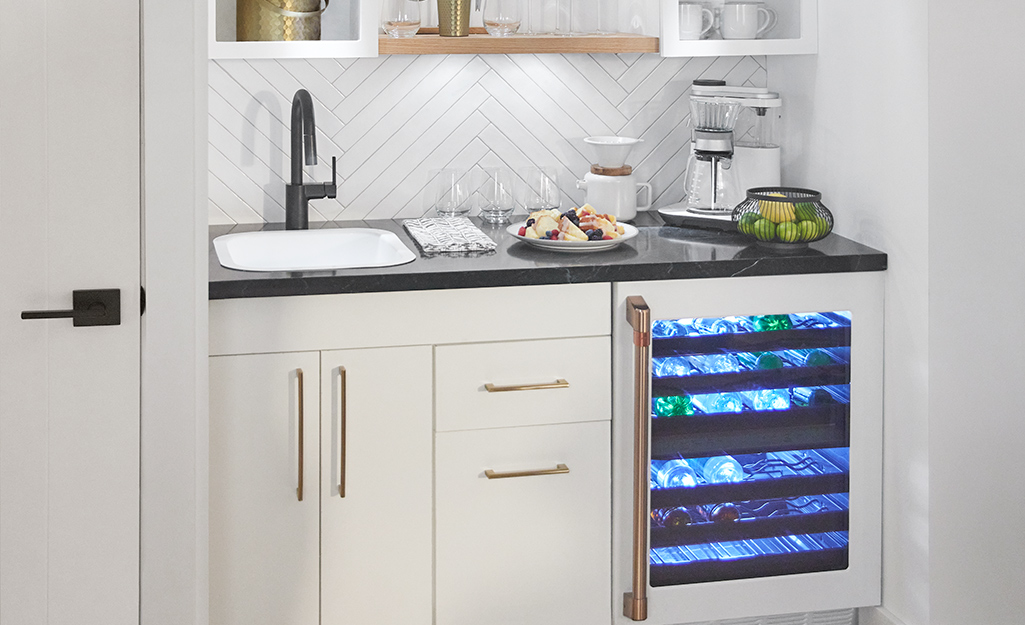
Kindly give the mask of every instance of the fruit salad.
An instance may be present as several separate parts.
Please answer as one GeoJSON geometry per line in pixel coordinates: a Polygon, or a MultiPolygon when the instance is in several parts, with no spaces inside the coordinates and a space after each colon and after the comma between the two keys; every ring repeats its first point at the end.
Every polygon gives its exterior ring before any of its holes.
{"type": "Polygon", "coordinates": [[[612,240],[624,234],[625,230],[622,225],[616,223],[616,218],[610,215],[597,213],[588,203],[578,208],[572,208],[564,212],[554,209],[535,211],[530,214],[524,226],[519,229],[518,234],[527,238],[557,241],[591,241],[612,240]]]}

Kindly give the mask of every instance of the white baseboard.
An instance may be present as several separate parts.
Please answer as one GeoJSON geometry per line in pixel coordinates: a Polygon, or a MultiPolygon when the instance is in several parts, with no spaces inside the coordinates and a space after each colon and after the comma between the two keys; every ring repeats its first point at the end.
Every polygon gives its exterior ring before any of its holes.
{"type": "Polygon", "coordinates": [[[862,608],[858,610],[858,625],[905,625],[902,621],[893,615],[883,607],[872,607],[870,608],[862,608]]]}

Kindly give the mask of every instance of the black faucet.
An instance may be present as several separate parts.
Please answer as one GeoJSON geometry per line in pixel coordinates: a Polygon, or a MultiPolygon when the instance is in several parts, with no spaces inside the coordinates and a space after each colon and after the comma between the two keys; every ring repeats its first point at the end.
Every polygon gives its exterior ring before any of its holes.
{"type": "Polygon", "coordinates": [[[316,165],[317,161],[313,102],[310,93],[304,89],[298,89],[293,98],[291,112],[291,183],[286,185],[285,208],[285,225],[287,230],[309,229],[308,204],[310,199],[335,198],[337,193],[336,158],[332,156],[332,183],[303,183],[303,163],[300,159],[300,152],[304,153],[306,165],[316,165]]]}

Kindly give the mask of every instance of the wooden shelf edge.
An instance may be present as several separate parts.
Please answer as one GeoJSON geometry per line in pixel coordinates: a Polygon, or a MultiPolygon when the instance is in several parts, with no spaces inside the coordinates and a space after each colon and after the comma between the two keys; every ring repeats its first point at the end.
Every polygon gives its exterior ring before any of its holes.
{"type": "Polygon", "coordinates": [[[485,34],[472,33],[466,37],[443,37],[433,34],[419,34],[410,38],[402,39],[379,35],[379,54],[503,54],[618,53],[659,53],[659,41],[657,37],[629,34],[569,36],[535,35],[515,35],[507,37],[495,37],[485,34]]]}

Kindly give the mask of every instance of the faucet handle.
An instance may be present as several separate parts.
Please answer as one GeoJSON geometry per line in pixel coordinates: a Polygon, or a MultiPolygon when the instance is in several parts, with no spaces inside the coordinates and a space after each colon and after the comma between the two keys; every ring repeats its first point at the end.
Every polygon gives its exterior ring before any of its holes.
{"type": "Polygon", "coordinates": [[[331,183],[325,186],[326,197],[331,198],[335,198],[337,194],[337,174],[336,167],[337,157],[332,156],[332,174],[331,183]]]}

